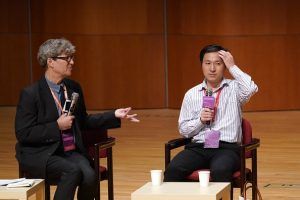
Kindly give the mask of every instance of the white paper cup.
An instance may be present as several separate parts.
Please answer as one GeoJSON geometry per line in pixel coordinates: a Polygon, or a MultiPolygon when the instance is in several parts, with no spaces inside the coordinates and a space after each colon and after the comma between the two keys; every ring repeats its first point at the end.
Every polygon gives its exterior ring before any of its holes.
{"type": "Polygon", "coordinates": [[[199,176],[200,186],[205,187],[207,187],[209,185],[210,171],[200,171],[198,172],[199,176]]]}
{"type": "Polygon", "coordinates": [[[162,174],[162,170],[151,170],[150,173],[151,173],[151,177],[152,185],[154,186],[158,186],[162,184],[162,178],[163,178],[162,174]]]}

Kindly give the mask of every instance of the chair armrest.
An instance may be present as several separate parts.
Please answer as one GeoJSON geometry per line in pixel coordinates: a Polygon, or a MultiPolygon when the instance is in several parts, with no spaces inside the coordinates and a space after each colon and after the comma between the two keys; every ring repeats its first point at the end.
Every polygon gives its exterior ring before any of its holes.
{"type": "Polygon", "coordinates": [[[257,149],[260,145],[260,139],[256,138],[253,138],[251,142],[247,144],[242,144],[241,147],[245,149],[245,152],[251,151],[257,149]]]}
{"type": "MultiPolygon", "coordinates": [[[[100,177],[101,175],[101,173],[99,169],[100,163],[100,150],[106,150],[107,154],[106,159],[107,157],[107,167],[109,171],[108,173],[112,173],[112,148],[115,144],[115,138],[111,137],[106,137],[108,138],[105,138],[99,142],[94,144],[95,155],[94,158],[94,166],[96,177],[100,177]]],[[[99,189],[99,182],[97,179],[97,186],[99,189]]]]}
{"type": "Polygon", "coordinates": [[[179,138],[171,140],[166,143],[165,142],[165,147],[170,150],[183,146],[191,142],[191,138],[179,138]]]}
{"type": "Polygon", "coordinates": [[[96,149],[96,151],[104,149],[107,149],[115,145],[115,138],[111,137],[107,137],[109,138],[105,138],[104,140],[94,144],[94,145],[96,149]]]}
{"type": "Polygon", "coordinates": [[[185,145],[191,142],[191,138],[179,138],[171,140],[166,143],[165,144],[165,167],[166,169],[169,164],[171,159],[171,150],[185,145]]]}

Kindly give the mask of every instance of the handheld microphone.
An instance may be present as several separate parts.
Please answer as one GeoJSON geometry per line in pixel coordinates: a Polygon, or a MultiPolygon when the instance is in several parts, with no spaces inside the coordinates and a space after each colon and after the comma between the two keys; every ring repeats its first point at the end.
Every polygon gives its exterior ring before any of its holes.
{"type": "Polygon", "coordinates": [[[212,93],[212,90],[207,89],[205,94],[207,95],[203,96],[203,102],[202,107],[205,108],[214,109],[215,102],[215,98],[212,95],[213,91],[212,93]]]}
{"type": "Polygon", "coordinates": [[[67,115],[69,116],[73,115],[73,114],[75,110],[76,105],[79,97],[79,94],[75,92],[73,92],[72,95],[71,100],[71,104],[67,115]]]}
{"type": "MultiPolygon", "coordinates": [[[[212,110],[214,110],[215,102],[215,98],[211,95],[213,94],[212,90],[208,89],[207,89],[205,93],[205,96],[203,96],[203,100],[202,107],[204,108],[208,108],[212,110]]],[[[206,124],[210,126],[211,129],[212,120],[209,121],[208,120],[206,124]]]]}

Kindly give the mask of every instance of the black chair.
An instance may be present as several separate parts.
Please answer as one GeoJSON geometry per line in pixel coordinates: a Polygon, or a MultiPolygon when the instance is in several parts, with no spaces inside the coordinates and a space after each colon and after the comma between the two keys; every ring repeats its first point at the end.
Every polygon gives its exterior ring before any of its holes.
{"type": "MultiPolygon", "coordinates": [[[[97,182],[97,186],[95,199],[100,200],[100,181],[107,180],[108,182],[108,200],[114,200],[113,181],[113,167],[112,152],[112,148],[115,144],[115,138],[107,136],[107,130],[87,130],[82,132],[83,142],[91,158],[92,158],[96,176],[98,181],[97,182]],[[100,165],[101,158],[107,158],[107,165],[105,166],[100,165]]],[[[45,200],[50,200],[50,185],[57,185],[57,182],[53,181],[45,180],[45,200]]],[[[25,171],[19,166],[19,177],[34,178],[30,176],[30,172],[25,171]]],[[[37,178],[39,177],[34,177],[37,178]]]]}
{"type": "Polygon", "coordinates": [[[95,199],[100,200],[100,181],[107,180],[108,182],[108,199],[110,200],[114,200],[114,196],[113,175],[113,161],[112,148],[115,144],[115,138],[111,137],[108,137],[107,132],[107,130],[101,130],[101,132],[99,135],[99,130],[87,130],[82,134],[83,136],[83,141],[86,148],[87,149],[90,156],[93,160],[94,167],[97,179],[98,179],[95,199]],[[106,167],[102,165],[100,165],[100,162],[101,158],[106,158],[106,167]]]}
{"type": "MultiPolygon", "coordinates": [[[[251,182],[253,187],[252,190],[252,200],[257,199],[257,149],[260,145],[260,140],[256,138],[252,138],[252,128],[250,122],[243,118],[242,123],[242,130],[243,138],[242,143],[240,146],[241,158],[240,162],[241,167],[239,171],[237,171],[233,174],[233,178],[231,190],[231,199],[233,199],[233,188],[240,188],[240,194],[243,194],[244,185],[246,181],[251,182]],[[246,167],[246,159],[251,159],[251,169],[246,167]]],[[[165,145],[165,169],[169,165],[171,158],[171,150],[172,150],[185,145],[191,142],[191,138],[179,138],[172,140],[168,141],[165,145]]],[[[206,169],[199,169],[190,174],[187,178],[186,176],[187,181],[199,181],[198,172],[206,169]]]]}

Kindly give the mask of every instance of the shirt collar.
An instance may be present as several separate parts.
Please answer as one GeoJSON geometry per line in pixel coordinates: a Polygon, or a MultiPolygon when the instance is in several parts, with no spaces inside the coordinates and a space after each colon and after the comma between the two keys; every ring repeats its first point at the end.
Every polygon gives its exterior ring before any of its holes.
{"type": "MultiPolygon", "coordinates": [[[[215,92],[224,87],[225,85],[226,87],[229,83],[229,80],[224,78],[223,78],[219,87],[212,92],[215,92]]],[[[207,84],[205,78],[202,83],[201,82],[199,90],[202,91],[207,89],[207,84]]]]}
{"type": "Polygon", "coordinates": [[[46,75],[45,78],[47,82],[47,83],[52,90],[59,94],[60,90],[60,86],[64,86],[63,82],[60,84],[59,85],[54,83],[54,82],[51,81],[47,79],[46,75]]]}

